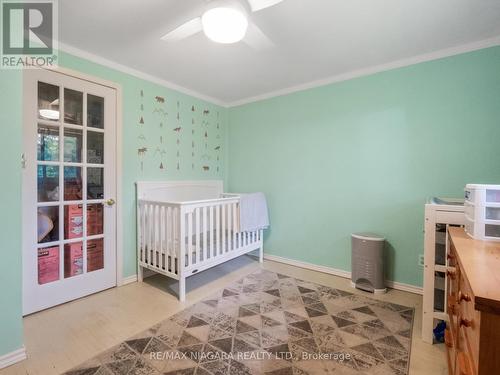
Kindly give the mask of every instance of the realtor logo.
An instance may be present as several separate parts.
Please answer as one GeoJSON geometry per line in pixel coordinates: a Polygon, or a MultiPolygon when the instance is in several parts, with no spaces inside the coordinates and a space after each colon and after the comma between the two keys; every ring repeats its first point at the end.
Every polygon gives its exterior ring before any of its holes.
{"type": "Polygon", "coordinates": [[[2,24],[1,31],[2,35],[1,60],[1,68],[14,69],[55,66],[57,58],[57,47],[55,43],[57,40],[57,5],[56,1],[44,0],[32,0],[28,2],[7,0],[1,0],[1,16],[2,24]]]}

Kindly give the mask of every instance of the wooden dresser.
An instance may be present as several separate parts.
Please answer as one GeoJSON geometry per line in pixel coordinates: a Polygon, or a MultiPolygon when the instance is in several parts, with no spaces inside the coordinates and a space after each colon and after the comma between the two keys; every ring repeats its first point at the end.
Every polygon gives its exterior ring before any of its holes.
{"type": "Polygon", "coordinates": [[[475,240],[469,237],[462,228],[449,228],[448,259],[447,312],[449,319],[445,333],[446,350],[449,370],[449,375],[495,375],[500,374],[500,242],[495,242],[475,240]]]}

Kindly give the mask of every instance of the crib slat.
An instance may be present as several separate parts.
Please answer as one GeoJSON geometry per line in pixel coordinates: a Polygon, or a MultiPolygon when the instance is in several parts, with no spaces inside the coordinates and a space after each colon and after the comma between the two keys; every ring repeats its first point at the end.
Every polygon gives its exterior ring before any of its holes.
{"type": "Polygon", "coordinates": [[[164,250],[165,242],[165,207],[161,204],[159,214],[160,218],[159,223],[160,244],[159,255],[159,267],[163,269],[164,269],[164,260],[165,248],[164,250]]]}
{"type": "Polygon", "coordinates": [[[153,225],[152,210],[153,212],[153,205],[149,204],[151,205],[148,205],[148,244],[147,259],[147,263],[150,264],[151,262],[152,245],[153,225]]]}
{"type": "Polygon", "coordinates": [[[167,271],[171,271],[171,269],[169,263],[169,259],[171,252],[171,243],[172,239],[171,228],[172,224],[171,215],[171,207],[166,207],[166,214],[165,212],[166,220],[166,241],[165,264],[165,268],[167,271]]]}
{"type": "Polygon", "coordinates": [[[237,236],[238,230],[237,226],[238,226],[237,208],[237,204],[235,203],[234,202],[231,206],[233,213],[233,225],[232,229],[233,235],[233,249],[236,249],[237,245],[237,236]]]}
{"type": "Polygon", "coordinates": [[[221,222],[222,240],[222,244],[221,249],[223,255],[226,251],[227,236],[226,225],[226,205],[222,205],[222,217],[221,222]]]}
{"type": "Polygon", "coordinates": [[[200,248],[200,209],[195,207],[194,214],[195,212],[194,219],[195,243],[195,247],[197,256],[196,260],[197,262],[201,262],[204,258],[203,257],[203,253],[200,248]]]}
{"type": "Polygon", "coordinates": [[[152,264],[155,268],[157,265],[157,242],[158,244],[157,234],[158,230],[157,229],[158,225],[157,214],[158,205],[156,203],[154,206],[153,204],[152,221],[153,219],[152,228],[152,232],[153,230],[152,237],[153,241],[152,239],[153,244],[152,249],[152,264]]]}
{"type": "Polygon", "coordinates": [[[178,239],[178,222],[179,210],[176,206],[172,212],[172,245],[171,264],[172,270],[176,273],[174,274],[179,274],[177,258],[177,255],[180,248],[180,243],[178,239]]]}
{"type": "Polygon", "coordinates": [[[221,235],[221,210],[222,206],[221,205],[217,205],[215,209],[216,213],[216,221],[215,219],[216,233],[215,237],[216,243],[215,252],[216,254],[220,254],[221,250],[221,245],[220,241],[221,235]]]}
{"type": "MultiPolygon", "coordinates": [[[[190,212],[186,215],[187,217],[187,247],[188,255],[187,259],[186,266],[190,265],[193,262],[197,262],[198,256],[196,252],[194,259],[193,261],[193,242],[192,240],[193,232],[193,217],[192,212],[190,212]]],[[[195,251],[197,252],[197,249],[195,251]]]]}
{"type": "Polygon", "coordinates": [[[202,231],[203,239],[203,245],[204,259],[208,259],[208,250],[207,252],[208,244],[207,238],[208,230],[207,225],[208,217],[207,208],[205,205],[203,208],[203,220],[202,218],[203,224],[203,233],[202,231]]]}
{"type": "Polygon", "coordinates": [[[214,210],[212,204],[209,208],[210,215],[209,237],[209,248],[210,246],[209,254],[214,254],[214,256],[216,255],[214,247],[215,245],[213,237],[214,233],[214,210]]]}
{"type": "Polygon", "coordinates": [[[233,210],[231,210],[231,206],[230,204],[226,204],[224,210],[227,211],[227,217],[226,242],[227,250],[228,252],[232,250],[233,248],[233,241],[231,241],[233,234],[231,230],[233,222],[233,210]]]}

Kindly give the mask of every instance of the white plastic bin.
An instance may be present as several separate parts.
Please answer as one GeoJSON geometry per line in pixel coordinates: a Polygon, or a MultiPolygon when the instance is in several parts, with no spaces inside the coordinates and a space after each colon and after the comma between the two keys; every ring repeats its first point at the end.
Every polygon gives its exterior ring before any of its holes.
{"type": "Polygon", "coordinates": [[[487,240],[495,240],[500,241],[500,185],[468,184],[465,188],[465,220],[466,218],[465,230],[467,234],[476,239],[487,240]]]}

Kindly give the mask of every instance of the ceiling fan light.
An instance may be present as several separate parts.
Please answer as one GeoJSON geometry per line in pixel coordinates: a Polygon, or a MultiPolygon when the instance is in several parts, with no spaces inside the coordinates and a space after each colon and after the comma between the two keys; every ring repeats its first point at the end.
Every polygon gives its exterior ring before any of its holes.
{"type": "Polygon", "coordinates": [[[202,22],[203,30],[206,36],[213,41],[219,43],[228,44],[235,43],[243,39],[246,33],[248,26],[248,19],[246,14],[237,9],[229,7],[218,7],[207,10],[202,17],[202,22]]]}

